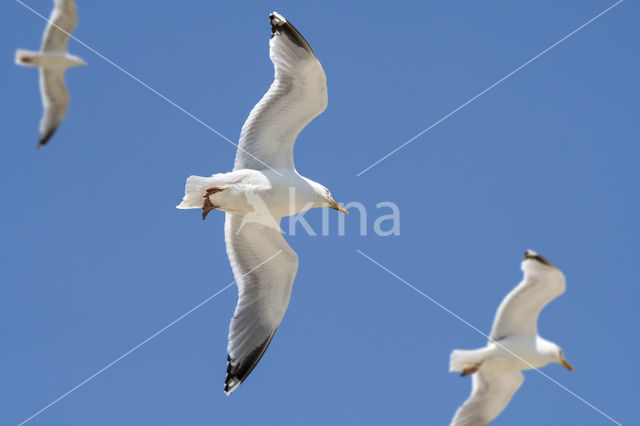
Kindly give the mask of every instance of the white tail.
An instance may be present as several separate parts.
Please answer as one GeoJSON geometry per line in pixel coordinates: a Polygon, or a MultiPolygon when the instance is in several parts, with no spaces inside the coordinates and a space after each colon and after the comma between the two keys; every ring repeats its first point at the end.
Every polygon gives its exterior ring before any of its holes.
{"type": "Polygon", "coordinates": [[[451,372],[464,370],[464,369],[481,363],[486,357],[486,348],[480,348],[482,349],[466,350],[453,350],[450,355],[450,362],[449,371],[451,372]]]}
{"type": "Polygon", "coordinates": [[[191,176],[187,179],[183,201],[176,207],[179,209],[183,209],[202,208],[204,204],[204,198],[207,189],[216,185],[217,180],[215,175],[211,177],[191,176]]]}
{"type": "Polygon", "coordinates": [[[36,52],[19,49],[17,49],[15,56],[15,63],[20,65],[29,66],[39,66],[40,53],[36,52]]]}

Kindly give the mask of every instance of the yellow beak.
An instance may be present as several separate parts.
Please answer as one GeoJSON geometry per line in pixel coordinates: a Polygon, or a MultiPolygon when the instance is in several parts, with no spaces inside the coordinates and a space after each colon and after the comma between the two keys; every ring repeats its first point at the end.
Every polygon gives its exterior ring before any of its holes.
{"type": "Polygon", "coordinates": [[[573,371],[574,369],[572,365],[567,361],[564,359],[562,359],[560,363],[570,371],[573,371]]]}
{"type": "Polygon", "coordinates": [[[348,212],[345,208],[341,206],[332,199],[330,197],[329,202],[330,209],[331,208],[337,210],[343,213],[348,214],[348,212]]]}

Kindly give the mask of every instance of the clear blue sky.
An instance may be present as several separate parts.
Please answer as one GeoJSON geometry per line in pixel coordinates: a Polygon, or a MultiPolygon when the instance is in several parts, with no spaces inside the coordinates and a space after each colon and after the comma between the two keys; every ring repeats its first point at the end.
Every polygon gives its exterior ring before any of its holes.
{"type": "MultiPolygon", "coordinates": [[[[360,201],[370,209],[369,231],[379,202],[392,200],[402,209],[400,237],[358,236],[358,214],[347,217],[347,236],[336,236],[337,211],[330,215],[334,227],[330,236],[288,238],[301,261],[288,312],[267,353],[246,382],[229,398],[223,394],[228,325],[236,302],[236,288],[231,288],[33,420],[32,425],[257,425],[446,424],[470,390],[470,381],[446,372],[451,349],[483,346],[484,338],[356,253],[360,249],[482,330],[488,331],[498,302],[520,279],[519,263],[525,248],[535,249],[555,262],[567,275],[567,292],[546,309],[540,319],[540,334],[562,345],[576,372],[551,364],[545,372],[622,423],[632,423],[638,398],[638,242],[640,235],[638,99],[640,95],[638,3],[626,1],[360,178],[355,174],[609,6],[614,1],[456,2],[216,2],[97,2],[78,0],[80,21],[75,35],[233,140],[237,140],[243,121],[272,81],[273,69],[268,57],[268,13],[276,9],[295,24],[314,49],[328,74],[329,106],[299,137],[295,159],[300,172],[328,186],[339,202],[360,201]]],[[[196,211],[177,211],[187,176],[231,170],[235,148],[74,41],[69,49],[90,64],[67,72],[72,99],[66,119],[45,150],[36,151],[41,110],[36,71],[12,64],[15,48],[38,49],[45,22],[13,1],[0,3],[0,55],[2,139],[0,146],[0,330],[0,424],[17,424],[233,280],[223,243],[223,214],[211,214],[205,223],[196,211]]],[[[612,423],[534,371],[526,373],[526,381],[495,425],[603,425],[612,423]]],[[[26,2],[48,17],[51,0],[30,0],[26,2]]],[[[319,230],[321,211],[307,215],[311,224],[319,230]]]]}

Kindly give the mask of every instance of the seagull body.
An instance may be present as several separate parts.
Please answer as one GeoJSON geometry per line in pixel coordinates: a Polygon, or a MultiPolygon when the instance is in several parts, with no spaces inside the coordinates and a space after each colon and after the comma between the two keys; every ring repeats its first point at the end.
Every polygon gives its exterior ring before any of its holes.
{"type": "Polygon", "coordinates": [[[329,191],[320,184],[302,176],[296,171],[293,159],[293,146],[300,131],[327,107],[326,78],[322,67],[302,35],[282,16],[274,12],[270,17],[272,32],[270,43],[270,56],[275,68],[275,79],[268,91],[251,112],[242,129],[233,171],[208,177],[190,176],[187,180],[184,199],[178,207],[202,209],[203,220],[211,210],[225,211],[225,240],[229,259],[238,287],[238,303],[230,326],[228,348],[228,364],[224,390],[228,395],[234,391],[258,363],[268,346],[286,311],[298,265],[298,257],[283,238],[280,228],[280,218],[302,212],[314,207],[328,207],[347,213],[333,199],[329,191]]]}
{"type": "Polygon", "coordinates": [[[461,371],[463,376],[472,374],[472,391],[470,396],[457,411],[450,426],[479,426],[486,425],[496,417],[507,405],[524,380],[521,370],[538,369],[550,363],[563,364],[569,371],[574,369],[564,358],[562,349],[554,343],[540,337],[537,330],[537,319],[544,306],[565,291],[565,276],[545,258],[528,249],[521,266],[524,273],[523,281],[507,295],[498,308],[492,329],[489,342],[486,347],[473,350],[453,350],[450,359],[450,371],[461,371]]]}
{"type": "MultiPolygon", "coordinates": [[[[301,213],[313,207],[324,207],[327,201],[318,197],[318,193],[324,192],[324,187],[317,183],[298,174],[296,170],[288,169],[265,169],[261,170],[247,169],[240,169],[227,173],[215,174],[210,177],[190,176],[187,180],[184,200],[178,207],[182,209],[195,208],[203,208],[207,199],[214,208],[225,212],[244,215],[268,213],[275,218],[301,213]],[[251,198],[246,195],[251,194],[264,202],[267,211],[263,211],[251,203],[251,198]],[[221,189],[217,191],[212,191],[205,199],[206,191],[212,188],[221,189]]],[[[203,212],[205,217],[208,212],[203,212]]]]}
{"type": "Polygon", "coordinates": [[[49,19],[49,23],[45,31],[40,52],[35,52],[18,49],[16,53],[16,63],[20,65],[39,67],[40,71],[40,86],[44,112],[40,125],[40,138],[38,148],[43,147],[53,135],[65,116],[70,97],[65,85],[64,76],[66,69],[86,64],[83,60],[76,56],[68,54],[67,49],[69,35],[77,25],[77,14],[74,0],[54,0],[54,9],[49,19]]]}

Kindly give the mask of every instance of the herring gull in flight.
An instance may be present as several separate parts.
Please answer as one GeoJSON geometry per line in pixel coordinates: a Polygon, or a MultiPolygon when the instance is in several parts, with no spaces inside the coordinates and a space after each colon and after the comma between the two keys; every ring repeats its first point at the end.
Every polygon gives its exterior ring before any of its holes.
{"type": "Polygon", "coordinates": [[[67,49],[69,36],[77,25],[77,14],[74,0],[54,0],[54,7],[44,34],[40,52],[35,52],[18,49],[16,53],[16,63],[20,65],[39,67],[40,71],[40,88],[44,112],[40,124],[40,136],[38,148],[42,148],[47,143],[63,120],[70,100],[70,96],[65,86],[64,77],[66,69],[86,64],[83,60],[76,56],[68,54],[67,49]]]}
{"type": "Polygon", "coordinates": [[[274,12],[269,16],[271,25],[270,56],[275,68],[275,78],[270,88],[251,112],[242,128],[233,171],[208,177],[190,176],[187,180],[184,198],[178,209],[202,209],[203,220],[214,208],[225,212],[225,237],[227,252],[238,288],[238,301],[230,326],[228,344],[228,363],[224,390],[229,395],[245,380],[264,354],[286,311],[298,265],[298,257],[284,239],[280,229],[280,218],[302,212],[314,207],[329,207],[345,213],[345,209],[334,201],[329,190],[320,184],[300,175],[294,165],[293,150],[296,137],[306,125],[326,109],[327,103],[326,77],[323,68],[305,39],[284,17],[274,12]]]}
{"type": "Polygon", "coordinates": [[[472,375],[472,391],[468,398],[455,414],[450,426],[485,426],[503,411],[524,380],[521,370],[538,369],[550,363],[558,363],[572,371],[573,367],[565,359],[561,348],[554,343],[544,339],[538,335],[537,322],[540,312],[547,304],[565,291],[565,278],[562,272],[546,259],[529,249],[525,254],[521,267],[524,274],[523,280],[504,298],[496,313],[488,345],[484,348],[472,350],[454,350],[450,357],[450,371],[462,371],[461,376],[472,375]]]}

